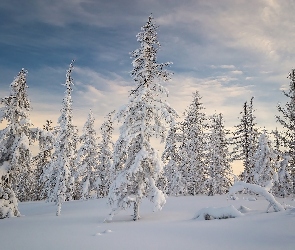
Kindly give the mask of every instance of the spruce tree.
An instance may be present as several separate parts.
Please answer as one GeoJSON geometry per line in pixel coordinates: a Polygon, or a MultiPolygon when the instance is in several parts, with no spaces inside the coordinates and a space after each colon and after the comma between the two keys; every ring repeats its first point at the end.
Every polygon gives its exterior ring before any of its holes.
{"type": "Polygon", "coordinates": [[[106,197],[108,194],[110,186],[114,179],[115,172],[114,171],[112,157],[113,159],[113,147],[112,136],[114,128],[113,127],[113,119],[114,111],[107,115],[106,120],[102,125],[100,128],[101,136],[102,140],[99,146],[100,150],[98,161],[99,163],[97,176],[99,181],[97,187],[97,196],[100,197],[106,197]]]}
{"type": "Polygon", "coordinates": [[[57,206],[57,210],[56,215],[60,215],[62,202],[71,200],[75,198],[75,192],[78,190],[75,190],[76,172],[75,162],[76,156],[76,146],[79,138],[77,134],[77,128],[73,125],[72,116],[72,99],[71,97],[73,81],[71,75],[73,68],[73,61],[66,73],[66,83],[64,84],[66,88],[65,95],[62,104],[61,115],[58,120],[58,130],[56,139],[54,145],[54,151],[51,163],[50,162],[51,176],[51,182],[54,186],[51,194],[48,200],[56,202],[57,206]]]}
{"type": "Polygon", "coordinates": [[[5,106],[1,108],[1,112],[0,123],[5,119],[7,122],[7,127],[2,130],[0,134],[0,166],[6,166],[7,174],[6,182],[2,182],[2,188],[12,189],[10,193],[14,193],[19,201],[27,201],[32,199],[34,188],[33,172],[31,166],[31,162],[32,154],[30,148],[33,140],[31,128],[32,124],[29,118],[29,113],[31,109],[31,105],[27,93],[27,80],[26,82],[27,70],[22,69],[18,74],[10,86],[10,95],[1,99],[1,104],[5,106]]]}
{"type": "Polygon", "coordinates": [[[257,185],[265,187],[271,181],[273,181],[275,173],[275,166],[277,158],[277,156],[274,152],[271,146],[271,143],[267,135],[265,130],[259,137],[259,139],[258,146],[253,158],[254,162],[254,166],[251,170],[251,172],[249,176],[252,181],[252,184],[257,184],[257,185]]]}
{"type": "Polygon", "coordinates": [[[290,158],[288,154],[284,154],[282,157],[282,159],[279,163],[277,168],[277,178],[275,181],[274,186],[272,190],[275,196],[280,197],[286,197],[292,194],[293,193],[293,189],[292,180],[290,172],[290,167],[289,162],[290,158]]]}
{"type": "Polygon", "coordinates": [[[228,138],[229,132],[224,125],[223,114],[214,114],[210,119],[209,131],[208,138],[208,144],[206,156],[206,165],[208,169],[208,179],[206,180],[206,184],[208,191],[208,195],[212,196],[216,194],[225,194],[228,190],[232,183],[231,178],[232,180],[233,172],[230,164],[229,149],[229,142],[228,138]]]}
{"type": "Polygon", "coordinates": [[[139,206],[143,198],[146,197],[155,203],[155,208],[160,210],[166,201],[164,194],[157,188],[157,181],[161,177],[163,170],[162,163],[151,143],[151,137],[159,137],[163,143],[165,138],[166,124],[174,121],[176,114],[175,112],[164,99],[163,96],[168,96],[168,91],[160,84],[170,79],[170,74],[165,69],[170,63],[157,64],[157,54],[160,47],[157,37],[157,27],[151,14],[148,19],[147,23],[141,28],[141,32],[137,34],[137,39],[140,44],[140,48],[131,52],[133,68],[131,75],[135,83],[135,88],[131,91],[128,104],[118,111],[116,118],[124,123],[120,128],[120,136],[116,143],[114,155],[114,163],[117,168],[116,178],[111,186],[108,197],[109,203],[112,207],[111,217],[120,209],[124,209],[134,204],[134,214],[133,219],[138,221],[139,215],[139,206]]]}
{"type": "Polygon", "coordinates": [[[167,195],[177,196],[180,195],[186,194],[186,184],[179,167],[180,158],[177,144],[179,140],[179,136],[177,133],[177,125],[173,123],[171,123],[166,140],[165,149],[162,155],[162,159],[165,164],[166,164],[164,168],[165,175],[167,179],[167,186],[166,191],[167,195]]]}
{"type": "Polygon", "coordinates": [[[51,190],[51,184],[49,183],[50,177],[48,170],[49,165],[52,158],[52,154],[55,135],[51,120],[46,120],[45,126],[44,124],[42,129],[38,129],[38,134],[37,138],[39,143],[39,149],[40,151],[32,160],[35,166],[34,174],[36,182],[35,191],[35,200],[42,200],[47,199],[48,190],[51,190]]]}
{"type": "Polygon", "coordinates": [[[292,69],[288,76],[289,79],[291,80],[289,86],[289,90],[288,92],[284,91],[283,92],[285,96],[290,100],[283,107],[280,103],[278,106],[278,110],[281,114],[281,116],[276,116],[277,120],[283,127],[285,129],[284,134],[282,138],[284,143],[284,145],[287,149],[290,157],[290,161],[289,161],[291,168],[291,174],[293,185],[293,193],[295,193],[295,69],[292,69]]]}
{"type": "Polygon", "coordinates": [[[77,154],[78,178],[79,178],[78,182],[77,191],[79,198],[84,199],[88,199],[92,197],[91,191],[96,191],[96,187],[95,183],[97,178],[96,176],[99,166],[99,154],[100,154],[98,142],[97,143],[98,138],[95,131],[94,126],[95,119],[93,115],[92,111],[89,112],[88,118],[83,128],[83,134],[80,138],[81,144],[77,154]]]}
{"type": "Polygon", "coordinates": [[[232,154],[232,160],[242,160],[243,164],[244,170],[241,175],[241,180],[246,182],[253,183],[253,179],[251,179],[250,174],[255,163],[253,158],[257,148],[258,138],[258,131],[256,127],[255,117],[254,112],[253,105],[253,101],[254,97],[252,97],[249,105],[246,101],[243,106],[243,110],[241,113],[240,124],[235,126],[236,129],[233,134],[232,142],[234,146],[232,154]]]}
{"type": "Polygon", "coordinates": [[[201,194],[206,193],[205,182],[207,175],[205,164],[204,160],[205,160],[206,143],[205,132],[208,126],[206,116],[204,112],[204,108],[201,102],[201,97],[197,90],[193,95],[193,100],[185,114],[185,118],[181,125],[182,133],[181,143],[179,151],[180,159],[180,168],[184,179],[186,183],[187,194],[192,195],[201,194]]]}

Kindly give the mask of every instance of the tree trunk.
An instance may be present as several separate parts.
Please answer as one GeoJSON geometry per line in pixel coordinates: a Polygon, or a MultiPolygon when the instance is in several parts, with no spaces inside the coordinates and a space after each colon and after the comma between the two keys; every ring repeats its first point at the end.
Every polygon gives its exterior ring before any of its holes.
{"type": "Polygon", "coordinates": [[[139,199],[135,199],[137,200],[134,202],[134,213],[133,220],[136,221],[139,219],[139,202],[140,204],[139,199]]]}

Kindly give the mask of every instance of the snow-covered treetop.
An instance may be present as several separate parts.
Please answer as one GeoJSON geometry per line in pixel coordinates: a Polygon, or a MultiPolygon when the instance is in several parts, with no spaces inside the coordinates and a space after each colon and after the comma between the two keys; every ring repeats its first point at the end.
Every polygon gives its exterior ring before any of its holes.
{"type": "Polygon", "coordinates": [[[131,91],[131,94],[135,94],[140,88],[149,87],[154,90],[154,93],[164,93],[168,95],[167,89],[155,83],[155,80],[160,81],[166,81],[170,79],[171,73],[163,69],[172,62],[161,63],[161,64],[156,63],[157,57],[157,53],[160,47],[160,44],[157,38],[157,31],[158,27],[155,23],[152,15],[150,15],[147,22],[141,29],[137,36],[137,41],[140,42],[140,48],[135,50],[130,53],[133,59],[132,66],[133,64],[133,70],[131,71],[131,75],[137,85],[136,89],[131,91]],[[153,84],[153,87],[148,85],[153,84]]]}
{"type": "Polygon", "coordinates": [[[66,78],[66,83],[62,85],[66,86],[67,90],[66,91],[67,93],[71,93],[72,91],[72,85],[74,85],[73,81],[73,77],[72,79],[71,75],[73,68],[73,63],[76,61],[74,60],[73,59],[70,65],[68,71],[67,69],[66,78]]]}
{"type": "Polygon", "coordinates": [[[26,76],[28,72],[23,68],[18,74],[13,81],[10,86],[10,95],[1,99],[1,104],[6,106],[0,109],[1,113],[0,122],[4,119],[6,119],[10,125],[17,126],[30,126],[31,124],[28,113],[31,109],[31,107],[26,90],[28,87],[26,81],[26,76]]]}

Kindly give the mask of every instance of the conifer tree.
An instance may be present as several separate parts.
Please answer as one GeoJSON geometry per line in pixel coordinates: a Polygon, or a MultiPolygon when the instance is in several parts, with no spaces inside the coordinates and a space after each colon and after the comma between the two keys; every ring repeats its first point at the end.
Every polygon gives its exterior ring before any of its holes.
{"type": "Polygon", "coordinates": [[[171,195],[176,196],[186,194],[186,184],[179,167],[180,157],[178,151],[177,143],[179,140],[177,132],[177,125],[173,123],[171,123],[166,140],[165,149],[162,155],[162,159],[165,164],[166,162],[166,164],[164,168],[165,175],[167,179],[167,187],[166,191],[167,195],[171,195]]]}
{"type": "Polygon", "coordinates": [[[71,75],[73,68],[73,61],[67,71],[65,87],[66,87],[65,96],[62,103],[61,115],[58,120],[59,125],[56,139],[54,145],[54,151],[50,167],[52,171],[51,179],[54,187],[50,196],[48,200],[56,202],[57,206],[57,210],[56,215],[60,215],[62,202],[71,200],[75,198],[75,192],[76,170],[75,166],[76,152],[76,145],[78,141],[77,128],[73,125],[72,116],[72,99],[71,97],[73,81],[71,75]]]}
{"type": "Polygon", "coordinates": [[[243,106],[243,110],[241,113],[240,124],[237,125],[233,135],[232,142],[234,146],[232,154],[232,160],[242,160],[243,164],[244,170],[241,175],[241,180],[246,182],[253,183],[253,179],[250,178],[250,174],[255,163],[253,158],[257,148],[258,138],[258,131],[256,127],[253,105],[253,101],[254,97],[252,97],[249,105],[246,101],[243,106]]]}
{"type": "Polygon", "coordinates": [[[79,181],[77,183],[79,184],[77,188],[79,198],[84,199],[88,199],[92,197],[91,192],[96,190],[96,184],[95,186],[96,178],[96,174],[99,167],[99,146],[97,141],[98,137],[96,136],[96,132],[94,126],[95,119],[93,115],[92,111],[89,112],[88,118],[83,128],[83,134],[80,138],[81,143],[82,143],[78,151],[77,156],[77,160],[79,181]]]}
{"type": "Polygon", "coordinates": [[[115,110],[107,115],[106,120],[102,125],[100,129],[102,140],[99,146],[100,150],[100,152],[98,162],[99,162],[98,171],[97,175],[99,180],[97,188],[97,193],[98,197],[106,197],[108,194],[110,186],[113,181],[115,176],[115,172],[113,166],[112,157],[113,159],[113,147],[112,136],[114,128],[113,127],[113,117],[115,110]]]}
{"type": "Polygon", "coordinates": [[[134,214],[133,219],[138,221],[139,215],[139,206],[143,198],[146,197],[155,203],[155,209],[161,209],[165,202],[165,197],[161,190],[158,189],[156,185],[163,172],[162,163],[151,143],[151,137],[156,136],[164,141],[166,129],[166,124],[174,121],[175,112],[163,98],[164,95],[168,96],[168,91],[160,84],[170,79],[170,75],[165,69],[170,63],[157,64],[157,55],[160,45],[157,38],[157,27],[151,14],[145,25],[141,28],[141,32],[137,34],[137,39],[140,44],[140,48],[131,53],[133,60],[133,68],[131,75],[136,85],[135,89],[131,91],[128,104],[118,111],[116,118],[124,123],[120,128],[120,136],[115,146],[114,161],[115,166],[120,167],[116,169],[116,177],[110,189],[108,197],[109,203],[112,207],[112,211],[110,218],[119,210],[134,205],[134,214]]]}
{"type": "Polygon", "coordinates": [[[5,106],[1,110],[0,122],[2,122],[4,118],[7,122],[7,127],[1,131],[0,138],[0,166],[6,166],[7,174],[6,181],[1,184],[5,184],[5,188],[12,189],[11,193],[15,192],[15,195],[19,201],[27,201],[32,199],[33,187],[33,177],[31,165],[31,158],[32,156],[30,148],[32,141],[32,132],[30,128],[32,125],[29,117],[29,113],[31,109],[31,105],[26,90],[28,88],[26,79],[27,71],[22,69],[18,74],[10,86],[10,95],[1,99],[1,104],[5,106]]]}
{"type": "Polygon", "coordinates": [[[259,137],[259,141],[257,149],[255,154],[253,158],[254,162],[254,166],[251,170],[251,172],[249,176],[252,181],[252,184],[257,184],[257,185],[265,187],[269,182],[273,180],[275,173],[275,167],[277,156],[274,152],[271,146],[271,143],[267,135],[265,130],[259,137]]]}
{"type": "Polygon", "coordinates": [[[52,158],[52,154],[55,134],[52,125],[52,121],[47,119],[45,125],[43,125],[43,129],[38,129],[38,134],[37,138],[39,143],[39,148],[40,152],[33,158],[33,162],[35,166],[35,170],[34,172],[36,182],[35,191],[35,200],[42,200],[47,199],[48,190],[52,190],[50,182],[49,184],[50,176],[48,170],[49,165],[52,158]]]}
{"type": "Polygon", "coordinates": [[[274,152],[277,156],[277,160],[279,160],[282,155],[281,147],[283,146],[282,135],[282,133],[276,128],[275,130],[270,133],[273,135],[274,139],[274,143],[273,148],[274,152]]]}
{"type": "Polygon", "coordinates": [[[289,155],[287,154],[285,154],[281,157],[283,158],[281,162],[279,162],[278,166],[277,179],[276,179],[273,187],[272,190],[275,196],[280,197],[286,197],[292,194],[293,192],[293,185],[291,176],[290,171],[290,165],[288,164],[290,159],[289,155]]]}
{"type": "Polygon", "coordinates": [[[206,193],[205,182],[207,175],[205,164],[204,160],[206,147],[205,132],[207,128],[207,119],[205,114],[203,104],[199,101],[201,101],[201,97],[197,90],[193,95],[193,100],[185,114],[185,118],[183,122],[181,127],[182,131],[182,140],[179,151],[180,157],[180,166],[183,177],[186,183],[186,189],[189,195],[193,195],[206,193]]]}
{"type": "Polygon", "coordinates": [[[214,114],[210,119],[211,122],[209,126],[210,131],[208,135],[208,146],[206,156],[206,165],[208,169],[208,179],[206,180],[206,184],[208,191],[208,195],[212,196],[216,194],[225,194],[228,190],[231,185],[232,185],[231,181],[233,173],[230,163],[229,154],[229,142],[227,138],[229,131],[225,129],[224,125],[223,114],[214,114]]]}
{"type": "Polygon", "coordinates": [[[295,193],[295,69],[292,69],[288,76],[289,79],[291,80],[289,86],[289,90],[288,92],[284,91],[283,92],[286,97],[290,99],[289,100],[286,104],[284,108],[280,103],[278,106],[278,110],[281,114],[281,116],[276,116],[277,120],[283,127],[285,129],[284,134],[282,138],[284,143],[284,145],[287,149],[290,157],[290,161],[289,161],[291,168],[291,174],[293,185],[293,193],[295,193]]]}

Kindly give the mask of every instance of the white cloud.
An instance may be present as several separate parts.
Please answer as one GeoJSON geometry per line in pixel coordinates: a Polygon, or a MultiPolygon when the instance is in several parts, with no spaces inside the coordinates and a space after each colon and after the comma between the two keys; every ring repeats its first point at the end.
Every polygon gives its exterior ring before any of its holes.
{"type": "Polygon", "coordinates": [[[239,75],[243,74],[243,71],[239,70],[233,70],[235,71],[230,71],[231,73],[235,75],[239,75]]]}

